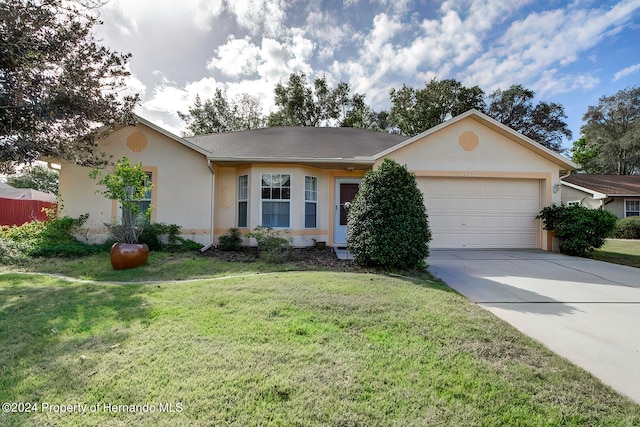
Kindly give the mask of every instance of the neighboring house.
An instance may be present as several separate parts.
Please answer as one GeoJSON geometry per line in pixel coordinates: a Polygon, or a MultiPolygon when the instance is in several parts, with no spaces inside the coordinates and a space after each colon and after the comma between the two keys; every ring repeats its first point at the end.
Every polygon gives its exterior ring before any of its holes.
{"type": "Polygon", "coordinates": [[[592,208],[598,208],[602,207],[612,212],[619,218],[624,218],[634,216],[640,216],[640,176],[628,175],[603,175],[573,174],[562,178],[562,202],[568,205],[577,204],[592,208]]]}
{"type": "MultiPolygon", "coordinates": [[[[535,217],[544,206],[560,202],[560,176],[575,168],[574,163],[479,112],[471,110],[412,138],[351,128],[277,127],[255,130],[181,138],[143,119],[135,126],[122,127],[100,143],[100,149],[116,158],[127,156],[135,163],[141,162],[154,185],[148,201],[153,207],[152,221],[179,224],[184,236],[206,245],[216,243],[218,237],[234,226],[247,231],[259,225],[288,230],[296,246],[310,246],[314,241],[326,241],[328,246],[341,247],[346,245],[347,217],[344,204],[352,199],[365,172],[378,166],[386,158],[394,159],[415,173],[419,187],[424,194],[433,236],[431,247],[450,248],[532,248],[551,249],[551,238],[535,217]]],[[[118,205],[95,194],[96,184],[88,177],[90,169],[63,163],[60,175],[60,191],[63,202],[62,213],[73,217],[89,212],[88,234],[94,241],[106,238],[104,223],[120,215],[118,205]]]]}
{"type": "Polygon", "coordinates": [[[15,188],[5,183],[0,182],[0,226],[8,226],[19,225],[36,220],[43,221],[48,219],[45,209],[55,209],[57,205],[57,199],[55,195],[31,189],[15,188]]]}

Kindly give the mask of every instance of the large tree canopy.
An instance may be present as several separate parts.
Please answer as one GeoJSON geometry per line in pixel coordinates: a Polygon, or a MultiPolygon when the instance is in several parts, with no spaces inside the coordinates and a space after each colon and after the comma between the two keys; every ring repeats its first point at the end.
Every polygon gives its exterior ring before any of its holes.
{"type": "Polygon", "coordinates": [[[3,0],[0,4],[0,168],[8,170],[18,163],[31,162],[40,157],[47,156],[57,157],[87,165],[99,164],[104,160],[96,147],[96,139],[118,125],[135,122],[132,111],[138,100],[138,96],[122,96],[121,92],[126,88],[124,78],[128,75],[127,64],[130,55],[113,52],[98,43],[92,30],[99,22],[90,9],[81,3],[67,0],[3,0]]]}
{"type": "Polygon", "coordinates": [[[608,174],[640,174],[640,86],[624,88],[611,96],[604,96],[599,99],[598,105],[588,107],[587,112],[583,117],[584,124],[581,129],[584,140],[582,151],[587,149],[593,154],[582,166],[608,174]]]}
{"type": "Polygon", "coordinates": [[[306,75],[302,72],[291,74],[286,82],[279,82],[274,89],[277,110],[269,116],[269,126],[332,126],[353,127],[377,130],[383,129],[385,116],[375,112],[365,102],[365,95],[356,93],[351,96],[351,88],[348,82],[340,82],[335,88],[331,88],[325,77],[316,78],[313,82],[309,82],[306,75]]]}
{"type": "Polygon", "coordinates": [[[189,109],[187,113],[178,112],[179,117],[187,124],[187,132],[183,133],[190,135],[198,135],[212,133],[219,133],[262,128],[266,126],[266,118],[262,113],[262,106],[258,98],[245,93],[229,101],[226,91],[217,88],[214,97],[203,101],[198,94],[194,103],[189,109]]]}
{"type": "Polygon", "coordinates": [[[392,89],[390,95],[392,106],[388,118],[390,126],[398,128],[401,133],[408,136],[416,135],[466,111],[473,109],[484,110],[484,92],[478,86],[466,87],[454,79],[440,80],[433,79],[421,89],[417,89],[404,85],[400,90],[392,89]]]}
{"type": "Polygon", "coordinates": [[[491,93],[488,98],[487,114],[502,123],[522,134],[557,152],[563,152],[562,143],[564,138],[571,139],[571,132],[565,120],[567,118],[562,105],[554,103],[540,102],[534,106],[533,99],[536,93],[519,85],[513,85],[508,89],[503,91],[499,89],[491,93]]]}

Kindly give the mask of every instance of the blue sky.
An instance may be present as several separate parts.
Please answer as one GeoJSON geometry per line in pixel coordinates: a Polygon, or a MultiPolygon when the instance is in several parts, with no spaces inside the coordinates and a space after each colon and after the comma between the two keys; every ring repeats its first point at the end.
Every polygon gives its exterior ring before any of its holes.
{"type": "Polygon", "coordinates": [[[104,23],[97,32],[103,43],[115,50],[131,53],[129,89],[141,93],[140,115],[176,133],[184,128],[176,112],[186,110],[198,93],[204,98],[212,96],[216,88],[226,89],[230,96],[249,93],[260,97],[267,113],[273,109],[273,87],[291,73],[302,71],[312,78],[325,75],[332,84],[347,80],[355,92],[364,93],[369,104],[376,110],[389,109],[389,90],[405,84],[421,88],[427,80],[453,78],[468,86],[479,85],[486,93],[518,83],[535,91],[538,100],[561,103],[565,108],[574,140],[578,138],[583,115],[589,105],[597,105],[598,98],[640,83],[640,0],[612,1],[584,0],[567,1],[553,0],[324,0],[320,1],[280,0],[112,0],[99,10],[104,23]]]}

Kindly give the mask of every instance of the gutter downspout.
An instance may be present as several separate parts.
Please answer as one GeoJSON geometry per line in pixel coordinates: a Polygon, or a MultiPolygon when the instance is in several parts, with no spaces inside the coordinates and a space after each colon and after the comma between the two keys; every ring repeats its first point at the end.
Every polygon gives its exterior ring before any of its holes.
{"type": "Polygon", "coordinates": [[[210,204],[210,243],[201,248],[199,252],[203,253],[214,246],[214,235],[215,201],[215,171],[212,164],[211,160],[207,159],[207,165],[211,173],[211,181],[210,204]]]}

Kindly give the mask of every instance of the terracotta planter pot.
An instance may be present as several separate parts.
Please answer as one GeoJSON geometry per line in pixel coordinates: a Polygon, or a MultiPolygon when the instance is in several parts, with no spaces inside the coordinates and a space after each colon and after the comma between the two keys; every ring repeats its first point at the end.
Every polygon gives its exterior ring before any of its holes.
{"type": "Polygon", "coordinates": [[[121,270],[133,268],[140,266],[146,263],[149,252],[149,247],[145,244],[114,243],[110,252],[112,268],[116,270],[121,270]]]}

